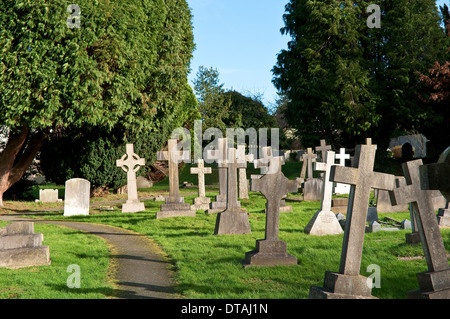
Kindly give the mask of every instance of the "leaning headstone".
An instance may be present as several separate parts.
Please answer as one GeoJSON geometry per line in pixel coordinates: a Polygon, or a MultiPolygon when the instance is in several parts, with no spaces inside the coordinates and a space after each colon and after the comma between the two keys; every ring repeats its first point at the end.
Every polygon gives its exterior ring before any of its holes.
{"type": "Polygon", "coordinates": [[[225,210],[227,205],[227,170],[225,166],[226,162],[227,152],[227,138],[218,138],[218,144],[217,149],[213,150],[207,150],[207,156],[208,160],[214,160],[218,163],[219,185],[219,195],[216,196],[214,201],[210,203],[210,208],[206,212],[209,214],[220,212],[225,210]]]}
{"type": "MultiPolygon", "coordinates": [[[[345,166],[346,166],[346,159],[350,159],[350,155],[345,153],[345,148],[340,148],[340,152],[335,155],[336,160],[340,162],[336,165],[345,166]]],[[[350,189],[350,185],[341,183],[335,183],[335,187],[334,192],[337,194],[349,194],[350,189]]]]}
{"type": "Polygon", "coordinates": [[[177,139],[168,139],[168,150],[159,152],[157,154],[157,160],[166,160],[169,164],[169,196],[165,197],[165,204],[162,204],[160,211],[156,213],[156,219],[172,217],[187,216],[194,217],[196,216],[196,212],[190,209],[190,203],[184,203],[184,198],[179,195],[179,180],[178,163],[181,161],[190,161],[190,153],[187,151],[177,151],[177,139]]]}
{"type": "Polygon", "coordinates": [[[322,189],[322,196],[321,209],[317,211],[305,228],[304,232],[307,234],[319,236],[328,235],[334,235],[344,233],[335,215],[331,210],[331,206],[333,183],[329,181],[331,166],[334,165],[335,152],[331,151],[326,151],[325,163],[316,163],[316,170],[325,172],[322,189]]]}
{"type": "Polygon", "coordinates": [[[204,159],[198,159],[198,163],[196,168],[191,166],[190,170],[190,174],[198,174],[198,197],[194,199],[194,203],[191,207],[191,210],[207,210],[211,201],[209,197],[206,197],[205,186],[205,174],[211,174],[212,172],[211,167],[204,167],[204,159]]]}
{"type": "Polygon", "coordinates": [[[371,188],[380,189],[392,190],[394,186],[394,175],[375,172],[373,170],[376,148],[369,139],[366,145],[357,145],[355,153],[354,167],[331,166],[330,181],[351,184],[347,214],[347,221],[344,234],[339,272],[326,271],[323,287],[311,287],[309,298],[328,299],[374,298],[371,294],[372,286],[370,280],[360,274],[361,261],[366,223],[367,208],[369,204],[371,188]]]}
{"type": "MultiPolygon", "coordinates": [[[[377,203],[376,205],[378,212],[388,213],[397,212],[404,212],[408,211],[408,204],[396,205],[392,205],[390,197],[388,191],[379,190],[377,193],[376,199],[377,203]]],[[[398,176],[395,180],[395,187],[400,187],[406,185],[406,181],[404,177],[400,176],[398,176]]]]}
{"type": "Polygon", "coordinates": [[[439,208],[438,213],[438,222],[440,227],[450,227],[450,211],[449,202],[447,202],[445,208],[439,208]]]}
{"type": "Polygon", "coordinates": [[[420,174],[421,188],[428,190],[439,190],[446,200],[450,202],[450,147],[448,147],[441,155],[437,163],[433,164],[424,165],[420,167],[420,174]]]}
{"type": "Polygon", "coordinates": [[[282,157],[275,157],[270,160],[270,168],[266,175],[259,179],[255,180],[254,188],[265,196],[266,200],[266,219],[265,240],[256,240],[256,249],[246,253],[243,262],[244,267],[255,266],[292,265],[297,264],[297,259],[293,256],[287,253],[287,246],[286,242],[279,240],[279,209],[281,200],[288,192],[297,192],[297,181],[288,180],[281,171],[282,161],[282,157]]]}
{"type": "Polygon", "coordinates": [[[39,199],[34,201],[39,202],[48,203],[55,202],[62,202],[62,199],[58,199],[58,190],[56,189],[40,189],[39,192],[39,199]]]}
{"type": "Polygon", "coordinates": [[[0,229],[0,267],[10,268],[12,269],[32,266],[49,265],[51,263],[49,250],[49,246],[42,246],[43,237],[43,233],[34,233],[34,222],[14,222],[0,229]]]}
{"type": "Polygon", "coordinates": [[[122,168],[127,174],[127,185],[128,197],[127,201],[123,204],[122,209],[122,213],[131,213],[143,211],[146,209],[144,203],[139,201],[138,197],[137,188],[136,173],[140,168],[141,166],[145,165],[145,159],[141,158],[134,152],[134,148],[133,144],[126,144],[126,154],[122,156],[122,158],[116,161],[116,166],[122,168]]]}
{"type": "Polygon", "coordinates": [[[75,178],[66,181],[65,186],[64,212],[64,216],[85,215],[89,215],[90,195],[90,182],[84,179],[80,178],[75,178]]]}
{"type": "Polygon", "coordinates": [[[367,221],[369,222],[378,221],[378,214],[377,207],[368,207],[367,215],[366,220],[367,221]]]}
{"type": "Polygon", "coordinates": [[[222,234],[242,234],[251,233],[248,217],[248,215],[240,206],[237,195],[237,168],[247,165],[243,163],[239,163],[236,153],[236,149],[230,148],[228,151],[228,155],[226,164],[222,163],[221,165],[227,169],[227,187],[226,210],[217,214],[215,229],[214,233],[215,235],[222,234]]]}
{"type": "Polygon", "coordinates": [[[407,185],[399,188],[396,188],[390,193],[392,202],[400,204],[405,203],[409,203],[416,208],[412,211],[416,214],[415,218],[416,226],[419,232],[424,253],[428,268],[428,271],[417,274],[420,289],[408,292],[408,298],[433,299],[450,299],[450,269],[442,237],[436,217],[432,201],[432,191],[421,189],[419,167],[422,166],[422,160],[414,160],[403,164],[402,166],[406,179],[407,185]]]}

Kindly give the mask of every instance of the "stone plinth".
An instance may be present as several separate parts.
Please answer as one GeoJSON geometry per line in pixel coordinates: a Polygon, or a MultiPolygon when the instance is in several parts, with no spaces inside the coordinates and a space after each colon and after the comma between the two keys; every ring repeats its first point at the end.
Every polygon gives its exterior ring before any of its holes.
{"type": "Polygon", "coordinates": [[[16,222],[7,225],[6,227],[0,229],[0,267],[11,268],[19,268],[32,266],[47,265],[51,263],[50,259],[49,246],[42,246],[43,234],[39,233],[34,233],[34,223],[30,222],[16,222]]]}
{"type": "Polygon", "coordinates": [[[257,266],[264,266],[287,265],[297,265],[297,258],[287,253],[287,243],[283,241],[279,240],[256,240],[256,249],[245,254],[245,258],[242,263],[244,267],[257,266]]]}

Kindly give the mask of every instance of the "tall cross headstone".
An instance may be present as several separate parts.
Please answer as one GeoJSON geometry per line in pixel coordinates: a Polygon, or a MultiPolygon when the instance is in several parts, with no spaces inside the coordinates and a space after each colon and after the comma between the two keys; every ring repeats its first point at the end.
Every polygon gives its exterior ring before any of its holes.
{"type": "Polygon", "coordinates": [[[168,161],[169,165],[169,196],[165,198],[165,204],[161,204],[161,210],[155,214],[157,219],[169,217],[188,216],[195,217],[195,211],[191,210],[189,204],[184,202],[184,198],[179,195],[179,179],[178,164],[182,161],[190,161],[190,153],[187,151],[181,151],[177,150],[177,139],[168,139],[168,150],[159,152],[157,154],[157,160],[164,161],[168,161]]]}
{"type": "Polygon", "coordinates": [[[214,160],[218,163],[219,185],[219,195],[216,196],[215,201],[210,203],[210,207],[207,211],[207,213],[215,213],[226,210],[227,190],[227,170],[225,166],[227,154],[227,138],[218,138],[218,142],[217,149],[207,151],[207,156],[209,160],[214,160]]]}
{"type": "Polygon", "coordinates": [[[312,163],[316,161],[317,157],[317,154],[314,154],[312,150],[312,148],[307,148],[307,153],[306,153],[302,155],[303,161],[303,166],[307,167],[307,173],[308,177],[306,178],[310,179],[313,178],[313,165],[312,163]]]}
{"type": "Polygon", "coordinates": [[[126,144],[126,154],[123,155],[122,158],[116,161],[116,166],[122,168],[127,174],[127,185],[128,197],[127,202],[123,204],[122,209],[122,213],[132,213],[146,210],[144,203],[139,201],[137,191],[136,173],[140,168],[141,166],[145,165],[145,159],[141,158],[134,152],[134,148],[133,144],[126,144]]]}
{"type": "Polygon", "coordinates": [[[197,167],[190,167],[190,174],[198,174],[198,188],[199,196],[194,199],[194,203],[191,207],[192,210],[208,210],[210,202],[210,198],[206,197],[205,186],[205,174],[211,174],[212,172],[211,167],[204,167],[204,159],[199,159],[197,167]]]}
{"type": "Polygon", "coordinates": [[[236,149],[234,148],[228,148],[228,154],[226,163],[219,164],[227,169],[227,187],[226,210],[218,213],[216,221],[215,231],[214,234],[240,234],[251,233],[250,224],[249,226],[248,216],[246,212],[240,208],[240,204],[238,200],[237,189],[237,169],[240,167],[245,167],[247,163],[240,163],[237,158],[236,149]]]}
{"type": "Polygon", "coordinates": [[[369,144],[367,145],[357,145],[355,154],[354,167],[331,166],[330,181],[350,184],[351,186],[347,211],[347,221],[344,234],[339,272],[335,272],[327,271],[325,274],[324,287],[311,287],[310,292],[310,298],[330,299],[333,298],[373,298],[371,295],[371,286],[366,277],[360,275],[360,270],[366,220],[370,194],[372,188],[390,190],[394,189],[394,175],[375,172],[373,170],[376,149],[376,145],[369,144]]]}
{"type": "Polygon", "coordinates": [[[256,240],[256,249],[246,253],[243,263],[244,267],[253,266],[293,265],[297,263],[297,258],[287,253],[287,246],[286,242],[279,240],[279,216],[280,202],[287,193],[297,191],[297,181],[293,180],[288,180],[281,171],[281,167],[283,163],[282,157],[273,157],[270,161],[269,169],[266,175],[258,179],[253,181],[255,191],[261,192],[266,199],[266,217],[265,240],[256,240]]]}
{"type": "Polygon", "coordinates": [[[326,145],[326,141],[323,139],[321,139],[320,142],[320,146],[315,147],[316,152],[320,152],[321,156],[321,160],[324,161],[325,161],[326,157],[326,152],[331,150],[331,146],[330,145],[326,145]]]}
{"type": "Polygon", "coordinates": [[[419,167],[423,165],[422,160],[415,160],[403,164],[402,166],[406,179],[407,185],[397,188],[390,192],[392,204],[403,204],[410,203],[413,208],[415,226],[419,234],[428,268],[427,272],[417,274],[420,289],[408,292],[408,298],[415,298],[425,299],[434,298],[450,299],[450,270],[443,241],[437,220],[433,203],[433,191],[421,189],[419,167]]]}
{"type": "MultiPolygon", "coordinates": [[[[340,152],[335,155],[336,160],[340,162],[336,165],[345,166],[346,166],[346,160],[350,158],[350,154],[346,154],[345,152],[345,148],[340,148],[340,152]]],[[[351,187],[347,184],[339,183],[335,183],[335,188],[334,192],[337,194],[349,194],[350,188],[351,187]]]]}
{"type": "MultiPolygon", "coordinates": [[[[245,199],[249,199],[248,188],[248,182],[246,170],[246,167],[241,167],[237,170],[239,170],[239,198],[245,199]]],[[[245,145],[241,144],[242,145],[238,145],[237,153],[238,159],[239,161],[247,163],[253,161],[253,154],[250,154],[246,155],[245,152],[245,145]]]]}
{"type": "Polygon", "coordinates": [[[317,211],[305,228],[304,232],[308,234],[319,236],[340,234],[344,232],[341,227],[338,220],[335,215],[331,210],[331,202],[332,198],[333,182],[329,180],[331,168],[335,160],[335,152],[331,151],[327,151],[325,161],[324,163],[318,162],[315,163],[317,171],[325,172],[324,181],[323,179],[322,196],[321,209],[317,211]]]}

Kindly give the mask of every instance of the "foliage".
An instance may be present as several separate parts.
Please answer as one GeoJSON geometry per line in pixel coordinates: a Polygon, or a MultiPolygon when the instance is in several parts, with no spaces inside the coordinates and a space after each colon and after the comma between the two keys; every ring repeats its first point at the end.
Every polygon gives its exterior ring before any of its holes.
{"type": "Polygon", "coordinates": [[[439,17],[434,0],[411,1],[334,1],[291,0],[286,6],[285,25],[280,31],[292,37],[287,50],[282,50],[273,69],[274,83],[280,92],[286,94],[288,101],[284,116],[297,133],[303,145],[317,145],[319,139],[324,138],[336,147],[351,147],[364,141],[364,137],[372,137],[382,150],[386,149],[391,132],[396,128],[420,130],[424,123],[434,115],[428,108],[418,101],[417,93],[421,88],[416,71],[425,71],[437,60],[442,60],[445,52],[445,35],[439,23],[439,17]],[[366,9],[370,4],[378,4],[381,8],[381,28],[368,28],[366,24],[368,16],[366,9]]]}
{"type": "MultiPolygon", "coordinates": [[[[229,97],[224,95],[225,91],[222,84],[220,84],[219,75],[217,69],[200,66],[198,71],[194,80],[194,88],[199,102],[198,106],[203,122],[204,128],[218,128],[224,132],[226,127],[224,121],[227,117],[231,102],[229,97]]],[[[241,120],[237,119],[235,121],[240,124],[241,120]]]]}
{"type": "MultiPolygon", "coordinates": [[[[0,45],[2,52],[0,56],[0,125],[10,127],[11,134],[20,131],[32,130],[37,133],[60,132],[65,129],[97,129],[103,133],[113,129],[122,132],[122,139],[128,139],[142,132],[159,135],[147,141],[153,149],[161,146],[175,127],[183,124],[192,114],[193,99],[187,88],[187,76],[194,46],[190,10],[185,0],[150,0],[136,1],[81,0],[76,3],[81,9],[80,28],[69,28],[66,23],[68,17],[67,2],[60,0],[16,0],[0,2],[0,45]]],[[[14,169],[8,168],[0,172],[0,177],[5,176],[14,169]]],[[[13,162],[18,160],[1,158],[0,162],[13,162]]]]}

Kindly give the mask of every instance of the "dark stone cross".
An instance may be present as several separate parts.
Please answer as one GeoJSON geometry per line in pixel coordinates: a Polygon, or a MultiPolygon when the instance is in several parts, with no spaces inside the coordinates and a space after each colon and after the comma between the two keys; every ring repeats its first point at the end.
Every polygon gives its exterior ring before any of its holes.
{"type": "Polygon", "coordinates": [[[253,180],[252,188],[257,191],[261,192],[266,198],[266,219],[265,240],[256,240],[256,249],[246,253],[243,263],[244,267],[253,266],[292,265],[297,263],[297,259],[286,252],[287,245],[286,242],[279,240],[279,218],[280,202],[285,195],[290,192],[297,192],[297,181],[287,179],[280,169],[283,163],[283,157],[271,157],[267,173],[259,179],[253,180]]]}
{"type": "Polygon", "coordinates": [[[395,175],[373,172],[376,148],[368,139],[368,145],[358,145],[356,148],[353,167],[335,166],[331,166],[330,181],[348,184],[351,184],[347,214],[347,224],[345,228],[344,235],[339,272],[337,273],[329,271],[325,273],[324,287],[311,287],[310,292],[310,298],[332,299],[333,298],[373,298],[371,295],[371,285],[369,285],[366,277],[360,275],[360,270],[367,213],[369,202],[371,188],[389,190],[394,189],[395,175]]]}
{"type": "Polygon", "coordinates": [[[246,162],[243,162],[237,158],[236,149],[234,148],[229,148],[226,162],[219,163],[220,167],[225,167],[227,170],[227,180],[226,207],[225,211],[218,213],[216,221],[215,231],[214,234],[240,234],[251,233],[248,217],[247,213],[240,208],[240,202],[238,201],[237,188],[237,168],[246,167],[246,162]]]}
{"type": "Polygon", "coordinates": [[[321,139],[320,142],[320,146],[315,147],[316,152],[321,152],[321,160],[324,162],[326,158],[326,153],[327,151],[331,151],[331,147],[330,145],[326,145],[326,141],[323,139],[321,139]]]}
{"type": "Polygon", "coordinates": [[[434,298],[450,298],[450,270],[443,241],[437,220],[433,203],[433,191],[421,189],[419,168],[423,165],[422,160],[413,160],[402,165],[407,185],[395,189],[390,193],[391,201],[394,205],[411,203],[414,218],[421,241],[429,272],[425,272],[417,274],[420,290],[417,290],[408,292],[408,297],[425,299],[434,298]]]}

